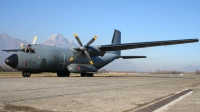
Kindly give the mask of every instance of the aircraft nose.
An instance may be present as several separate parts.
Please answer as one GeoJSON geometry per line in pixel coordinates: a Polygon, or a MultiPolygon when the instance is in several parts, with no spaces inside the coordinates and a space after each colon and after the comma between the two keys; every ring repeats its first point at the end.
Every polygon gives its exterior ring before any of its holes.
{"type": "Polygon", "coordinates": [[[18,58],[17,54],[12,54],[12,55],[5,59],[5,63],[11,67],[14,68],[16,68],[18,64],[18,58]]]}

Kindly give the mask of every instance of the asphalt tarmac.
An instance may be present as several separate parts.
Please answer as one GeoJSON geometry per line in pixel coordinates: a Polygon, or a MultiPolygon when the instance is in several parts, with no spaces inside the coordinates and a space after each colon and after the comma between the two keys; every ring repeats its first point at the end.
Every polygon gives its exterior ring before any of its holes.
{"type": "Polygon", "coordinates": [[[168,112],[166,111],[175,112],[179,111],[182,112],[193,112],[200,111],[200,76],[194,75],[186,75],[182,76],[178,75],[154,75],[142,74],[139,76],[135,75],[123,76],[116,76],[80,77],[32,77],[28,78],[18,77],[4,77],[0,78],[0,111],[53,111],[86,112],[97,112],[101,111],[108,112],[115,112],[130,111],[132,112],[165,98],[176,93],[190,88],[193,92],[180,100],[162,109],[162,106],[158,111],[168,112]]]}

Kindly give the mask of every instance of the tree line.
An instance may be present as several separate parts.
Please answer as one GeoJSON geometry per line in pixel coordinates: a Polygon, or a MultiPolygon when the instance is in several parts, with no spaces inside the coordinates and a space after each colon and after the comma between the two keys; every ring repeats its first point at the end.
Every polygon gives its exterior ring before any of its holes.
{"type": "Polygon", "coordinates": [[[157,69],[159,70],[152,72],[149,71],[149,73],[154,74],[186,74],[190,73],[198,75],[200,75],[200,70],[195,69],[197,70],[194,72],[185,72],[181,71],[169,70],[161,70],[157,69]]]}
{"type": "Polygon", "coordinates": [[[195,74],[200,75],[200,70],[196,70],[195,73],[195,74]]]}
{"type": "Polygon", "coordinates": [[[0,72],[17,72],[18,70],[12,68],[6,65],[2,65],[1,67],[0,65],[0,72]]]}

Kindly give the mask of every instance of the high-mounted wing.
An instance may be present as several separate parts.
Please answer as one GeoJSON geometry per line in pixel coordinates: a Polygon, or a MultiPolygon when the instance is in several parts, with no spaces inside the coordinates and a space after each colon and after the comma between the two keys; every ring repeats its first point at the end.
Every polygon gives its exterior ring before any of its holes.
{"type": "Polygon", "coordinates": [[[198,39],[183,39],[181,40],[175,40],[159,41],[146,42],[132,43],[126,43],[122,44],[106,45],[102,45],[98,48],[102,51],[112,51],[123,50],[130,49],[143,48],[148,47],[161,46],[172,45],[179,44],[190,43],[197,42],[200,40],[198,39]]]}
{"type": "Polygon", "coordinates": [[[127,59],[138,58],[148,58],[145,56],[119,56],[119,58],[127,59]]]}
{"type": "Polygon", "coordinates": [[[14,52],[23,51],[20,49],[9,49],[7,50],[1,50],[3,51],[10,52],[14,52]]]}

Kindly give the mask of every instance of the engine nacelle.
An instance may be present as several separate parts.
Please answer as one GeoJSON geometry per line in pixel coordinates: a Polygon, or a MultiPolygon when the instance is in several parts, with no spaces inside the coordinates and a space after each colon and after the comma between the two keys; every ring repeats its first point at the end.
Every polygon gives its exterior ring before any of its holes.
{"type": "Polygon", "coordinates": [[[97,72],[97,68],[91,65],[85,64],[70,64],[67,68],[69,72],[75,73],[88,72],[97,72]]]}
{"type": "Polygon", "coordinates": [[[98,47],[100,46],[88,46],[88,51],[91,57],[92,56],[105,56],[103,55],[107,52],[104,51],[101,51],[98,47]]]}

